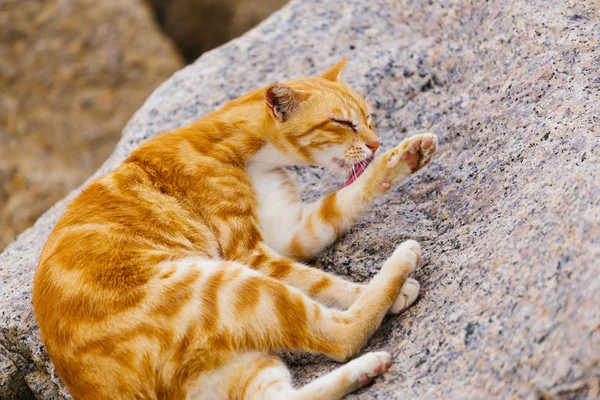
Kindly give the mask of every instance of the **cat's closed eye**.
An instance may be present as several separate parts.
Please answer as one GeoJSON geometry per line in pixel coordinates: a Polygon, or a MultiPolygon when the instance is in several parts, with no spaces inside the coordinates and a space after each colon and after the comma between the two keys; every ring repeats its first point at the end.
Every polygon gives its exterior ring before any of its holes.
{"type": "Polygon", "coordinates": [[[350,129],[354,132],[357,132],[357,126],[352,122],[347,120],[343,120],[335,118],[331,118],[331,121],[339,125],[344,126],[350,129]]]}

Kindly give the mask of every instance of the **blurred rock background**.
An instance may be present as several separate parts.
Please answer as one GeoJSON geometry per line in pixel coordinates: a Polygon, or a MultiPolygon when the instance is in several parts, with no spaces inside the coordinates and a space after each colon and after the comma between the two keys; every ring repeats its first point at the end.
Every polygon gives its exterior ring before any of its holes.
{"type": "Polygon", "coordinates": [[[288,0],[148,0],[154,8],[157,19],[166,32],[174,41],[188,62],[192,62],[203,53],[246,32],[268,16],[275,10],[283,6],[288,0]]]}
{"type": "Polygon", "coordinates": [[[286,2],[281,0],[106,0],[0,0],[0,251],[19,233],[31,225],[44,211],[87,178],[111,153],[124,125],[154,89],[189,61],[193,61],[203,52],[234,38],[252,27],[286,2]]]}

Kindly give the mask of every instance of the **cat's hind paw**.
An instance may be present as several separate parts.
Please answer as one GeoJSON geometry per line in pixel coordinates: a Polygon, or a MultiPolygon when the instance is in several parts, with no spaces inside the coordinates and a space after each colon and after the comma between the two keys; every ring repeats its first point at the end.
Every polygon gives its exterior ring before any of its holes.
{"type": "MultiPolygon", "coordinates": [[[[395,300],[389,309],[387,314],[397,314],[407,309],[417,299],[420,289],[420,283],[414,279],[409,277],[405,281],[398,294],[395,300]]],[[[396,260],[408,261],[411,267],[409,274],[411,273],[418,267],[420,267],[423,263],[421,255],[421,248],[418,242],[411,240],[406,240],[398,246],[390,258],[396,260]]]]}
{"type": "Polygon", "coordinates": [[[370,352],[349,362],[343,367],[348,369],[348,378],[357,388],[365,385],[372,381],[373,378],[384,373],[392,365],[392,358],[390,354],[386,352],[370,352]]]}
{"type": "Polygon", "coordinates": [[[404,311],[414,303],[418,296],[420,289],[420,285],[418,281],[412,278],[407,278],[394,302],[390,308],[387,314],[396,314],[400,313],[404,311]]]}
{"type": "Polygon", "coordinates": [[[406,240],[397,247],[390,258],[392,260],[401,260],[408,261],[411,265],[411,273],[420,265],[422,261],[421,256],[421,248],[418,242],[414,240],[406,240]]]}

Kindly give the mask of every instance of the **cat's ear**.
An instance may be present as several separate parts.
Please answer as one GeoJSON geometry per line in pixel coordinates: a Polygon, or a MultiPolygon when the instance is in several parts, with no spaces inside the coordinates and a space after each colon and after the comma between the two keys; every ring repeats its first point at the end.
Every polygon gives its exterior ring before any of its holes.
{"type": "Polygon", "coordinates": [[[348,57],[345,57],[345,58],[324,72],[321,76],[323,78],[330,81],[339,81],[345,67],[348,61],[348,57]]]}
{"type": "Polygon", "coordinates": [[[265,101],[271,115],[274,119],[284,122],[291,116],[298,107],[302,101],[304,101],[308,98],[308,94],[302,91],[296,90],[284,85],[277,84],[268,87],[265,93],[265,101]]]}

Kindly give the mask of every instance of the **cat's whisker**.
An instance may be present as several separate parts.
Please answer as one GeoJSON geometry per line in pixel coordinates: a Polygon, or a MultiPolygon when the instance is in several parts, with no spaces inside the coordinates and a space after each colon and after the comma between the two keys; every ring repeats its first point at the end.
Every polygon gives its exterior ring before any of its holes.
{"type": "MultiPolygon", "coordinates": [[[[288,155],[286,160],[286,164],[290,165],[294,163],[293,162],[295,156],[300,150],[301,146],[299,145],[297,146],[295,146],[295,148],[294,152],[290,155],[288,155]]],[[[309,154],[308,157],[308,162],[311,164],[316,164],[316,163],[312,155],[309,154]]]]}
{"type": "Polygon", "coordinates": [[[345,172],[341,178],[341,185],[343,186],[348,178],[347,173],[349,164],[344,159],[344,164],[343,168],[345,172]]]}
{"type": "Polygon", "coordinates": [[[360,162],[360,166],[364,169],[363,170],[367,168],[368,164],[365,160],[363,160],[360,162]]]}
{"type": "Polygon", "coordinates": [[[321,178],[321,179],[325,179],[328,175],[333,169],[336,165],[337,164],[333,164],[326,172],[321,178]]]}
{"type": "Polygon", "coordinates": [[[341,188],[344,184],[347,178],[347,167],[348,165],[346,161],[344,159],[344,163],[342,167],[343,172],[344,173],[340,174],[341,183],[340,186],[341,188]]]}
{"type": "Polygon", "coordinates": [[[354,181],[357,178],[356,169],[355,170],[356,165],[354,162],[352,165],[352,176],[354,181]]]}
{"type": "Polygon", "coordinates": [[[295,147],[294,152],[290,155],[287,156],[286,164],[290,164],[293,159],[297,153],[298,153],[300,149],[300,145],[296,146],[295,147]]]}
{"type": "Polygon", "coordinates": [[[364,98],[365,98],[365,102],[369,102],[371,94],[378,88],[378,85],[377,85],[373,87],[364,98]]]}

